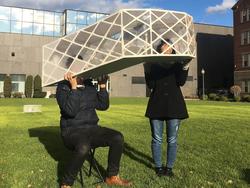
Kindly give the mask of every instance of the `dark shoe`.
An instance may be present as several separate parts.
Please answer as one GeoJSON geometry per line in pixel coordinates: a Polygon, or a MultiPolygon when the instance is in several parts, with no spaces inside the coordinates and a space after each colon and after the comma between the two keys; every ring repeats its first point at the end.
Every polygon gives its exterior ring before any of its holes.
{"type": "Polygon", "coordinates": [[[165,171],[163,167],[156,167],[155,170],[157,176],[160,176],[158,177],[164,176],[164,173],[165,171]]]}
{"type": "Polygon", "coordinates": [[[164,176],[173,177],[174,175],[173,170],[172,172],[172,168],[168,168],[166,167],[165,169],[164,176]]]}
{"type": "Polygon", "coordinates": [[[111,185],[111,186],[113,185],[124,186],[128,187],[132,185],[133,184],[129,181],[121,179],[119,176],[110,176],[112,177],[107,177],[105,181],[105,182],[107,185],[111,185]]]}

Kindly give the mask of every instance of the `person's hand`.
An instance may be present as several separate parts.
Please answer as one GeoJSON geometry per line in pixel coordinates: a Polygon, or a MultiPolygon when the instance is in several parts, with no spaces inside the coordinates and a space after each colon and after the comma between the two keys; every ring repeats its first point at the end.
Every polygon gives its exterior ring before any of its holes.
{"type": "Polygon", "coordinates": [[[72,76],[73,74],[69,72],[65,74],[64,77],[65,80],[69,81],[72,89],[76,89],[77,87],[77,77],[74,77],[72,76]]]}

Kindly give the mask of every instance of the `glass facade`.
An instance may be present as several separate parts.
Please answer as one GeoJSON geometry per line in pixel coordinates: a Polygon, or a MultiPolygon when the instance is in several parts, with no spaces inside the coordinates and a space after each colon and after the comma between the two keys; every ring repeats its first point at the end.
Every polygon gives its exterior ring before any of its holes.
{"type": "Polygon", "coordinates": [[[83,11],[73,10],[66,10],[63,12],[55,12],[49,11],[28,9],[22,8],[10,7],[0,6],[0,32],[15,33],[37,35],[50,36],[59,37],[64,35],[75,31],[81,28],[94,23],[104,17],[108,14],[95,13],[83,11]]]}
{"type": "Polygon", "coordinates": [[[77,30],[78,29],[85,27],[94,23],[103,18],[107,16],[109,14],[104,14],[98,13],[88,12],[76,10],[67,10],[65,11],[66,19],[66,32],[64,33],[68,34],[77,30]]]}

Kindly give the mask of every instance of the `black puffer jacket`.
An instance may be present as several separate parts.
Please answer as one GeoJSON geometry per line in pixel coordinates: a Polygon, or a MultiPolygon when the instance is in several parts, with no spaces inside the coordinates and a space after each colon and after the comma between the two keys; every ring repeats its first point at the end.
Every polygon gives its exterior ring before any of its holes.
{"type": "Polygon", "coordinates": [[[83,88],[79,88],[75,90],[72,90],[68,81],[63,81],[57,85],[57,89],[56,96],[57,102],[60,108],[61,117],[60,124],[61,130],[63,131],[69,128],[80,128],[78,127],[87,128],[95,126],[98,126],[99,119],[97,115],[96,110],[104,110],[108,109],[109,105],[109,97],[106,89],[104,89],[97,91],[94,86],[90,85],[83,88]]]}

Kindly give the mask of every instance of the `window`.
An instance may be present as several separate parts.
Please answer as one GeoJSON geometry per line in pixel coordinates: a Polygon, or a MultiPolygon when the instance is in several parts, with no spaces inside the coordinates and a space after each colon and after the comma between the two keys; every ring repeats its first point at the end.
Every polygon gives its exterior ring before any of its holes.
{"type": "Polygon", "coordinates": [[[132,77],[132,84],[145,84],[145,78],[143,77],[132,77]]]}
{"type": "Polygon", "coordinates": [[[242,88],[243,92],[248,93],[250,93],[250,80],[244,80],[246,81],[242,81],[242,88]]]}
{"type": "Polygon", "coordinates": [[[25,81],[26,75],[22,74],[12,74],[10,75],[12,82],[12,92],[20,92],[24,93],[25,89],[25,81]]]}
{"type": "Polygon", "coordinates": [[[187,81],[193,81],[193,76],[188,76],[187,79],[187,81]]]}
{"type": "Polygon", "coordinates": [[[242,33],[241,34],[241,45],[243,45],[250,44],[250,31],[246,31],[242,33]]]}
{"type": "Polygon", "coordinates": [[[34,15],[34,11],[29,9],[23,9],[23,17],[22,21],[25,22],[33,22],[34,15]]]}
{"type": "Polygon", "coordinates": [[[0,32],[10,32],[10,21],[8,20],[0,20],[0,32]]]}
{"type": "Polygon", "coordinates": [[[6,74],[0,74],[0,93],[3,92],[4,81],[6,74]]]}
{"type": "Polygon", "coordinates": [[[87,24],[90,25],[95,23],[96,21],[96,13],[88,13],[87,20],[87,24]]]}
{"type": "Polygon", "coordinates": [[[77,12],[75,11],[67,10],[67,22],[72,23],[77,23],[77,12]]]}
{"type": "Polygon", "coordinates": [[[247,11],[246,10],[242,10],[240,14],[241,14],[241,23],[245,22],[247,19],[247,11]]]}
{"type": "Polygon", "coordinates": [[[20,21],[22,21],[22,9],[18,8],[11,8],[11,20],[20,21]]]}
{"type": "Polygon", "coordinates": [[[10,20],[10,8],[8,7],[0,7],[0,20],[10,20]]]}
{"type": "Polygon", "coordinates": [[[249,67],[250,65],[250,54],[242,54],[242,67],[249,67]]]}
{"type": "Polygon", "coordinates": [[[247,21],[250,21],[250,8],[248,8],[247,11],[247,21]]]}
{"type": "Polygon", "coordinates": [[[85,12],[78,12],[77,21],[78,24],[86,25],[87,23],[87,13],[85,12]]]}
{"type": "Polygon", "coordinates": [[[34,22],[37,23],[43,23],[44,21],[44,13],[45,12],[41,11],[34,10],[34,22]]]}

